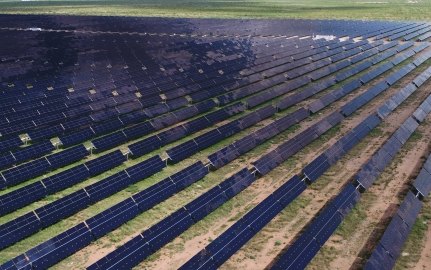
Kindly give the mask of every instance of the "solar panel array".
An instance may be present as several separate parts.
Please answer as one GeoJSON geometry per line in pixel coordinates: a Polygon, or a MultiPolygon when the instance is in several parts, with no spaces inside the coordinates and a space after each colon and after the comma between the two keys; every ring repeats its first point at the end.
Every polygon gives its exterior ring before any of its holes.
{"type": "MultiPolygon", "coordinates": [[[[136,184],[156,178],[169,166],[175,173],[141,189],[81,221],[59,234],[55,235],[1,265],[0,269],[44,269],[52,266],[143,213],[153,208],[238,158],[292,129],[306,126],[296,134],[262,153],[247,166],[195,198],[98,261],[91,264],[87,269],[108,269],[131,268],[154,253],[235,196],[346,120],[386,91],[420,71],[431,57],[428,41],[431,25],[418,22],[374,22],[294,20],[278,21],[252,20],[231,21],[219,20],[1,15],[0,34],[8,43],[0,45],[0,189],[0,214],[8,218],[0,226],[0,251],[49,227],[113,196],[134,190],[136,184]],[[332,110],[340,99],[349,99],[342,107],[332,110]],[[195,157],[205,152],[204,160],[195,157]],[[235,27],[236,22],[245,27],[235,27]]],[[[360,142],[395,110],[428,81],[431,71],[428,67],[353,129],[303,168],[300,174],[294,176],[236,222],[184,265],[182,269],[211,269],[219,267],[322,175],[360,142]]],[[[348,184],[327,206],[273,267],[286,268],[304,268],[360,198],[360,193],[372,184],[431,111],[430,96],[358,173],[353,184],[348,184]]],[[[430,190],[428,162],[414,184],[415,200],[428,196],[430,190]]],[[[395,243],[397,250],[390,250],[384,236],[378,247],[398,255],[402,242],[395,243]]],[[[413,207],[410,199],[397,215],[405,222],[406,207],[413,207]]],[[[407,237],[399,222],[389,228],[407,237]]]]}

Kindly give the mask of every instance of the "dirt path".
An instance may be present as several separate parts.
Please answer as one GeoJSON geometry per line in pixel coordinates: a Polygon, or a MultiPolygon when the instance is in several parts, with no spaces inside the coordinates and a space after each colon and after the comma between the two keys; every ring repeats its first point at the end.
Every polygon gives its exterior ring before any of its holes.
{"type": "Polygon", "coordinates": [[[418,270],[425,270],[430,269],[431,265],[431,224],[428,224],[428,230],[426,234],[426,238],[424,247],[423,247],[420,260],[419,260],[414,268],[411,269],[418,270]]]}

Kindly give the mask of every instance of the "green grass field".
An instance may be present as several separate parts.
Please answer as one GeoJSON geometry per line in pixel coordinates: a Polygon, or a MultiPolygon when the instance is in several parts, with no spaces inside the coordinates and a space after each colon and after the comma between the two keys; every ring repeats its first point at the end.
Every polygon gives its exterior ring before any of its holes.
{"type": "Polygon", "coordinates": [[[302,18],[335,19],[398,20],[431,20],[431,0],[316,0],[273,0],[269,1],[245,0],[190,0],[186,1],[170,0],[109,0],[105,1],[93,0],[71,0],[67,1],[53,0],[44,1],[28,0],[24,1],[0,0],[0,13],[17,14],[53,14],[86,15],[135,16],[185,17],[198,18],[202,17],[221,18],[302,18]]]}

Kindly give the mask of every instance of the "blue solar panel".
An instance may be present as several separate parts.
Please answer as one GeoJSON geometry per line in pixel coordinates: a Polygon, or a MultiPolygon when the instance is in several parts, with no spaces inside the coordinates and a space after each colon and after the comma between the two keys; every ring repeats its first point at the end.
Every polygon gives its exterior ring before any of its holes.
{"type": "Polygon", "coordinates": [[[171,162],[176,163],[186,158],[187,158],[198,151],[199,149],[197,144],[193,139],[189,141],[181,144],[166,151],[169,157],[171,162]]]}
{"type": "Polygon", "coordinates": [[[46,154],[54,150],[55,148],[51,142],[47,141],[48,142],[44,142],[29,146],[17,151],[13,152],[13,155],[18,163],[27,160],[34,158],[39,157],[42,155],[46,154]]]}
{"type": "Polygon", "coordinates": [[[120,150],[116,150],[116,151],[109,153],[95,159],[86,162],[85,165],[88,169],[91,176],[97,175],[103,172],[113,168],[121,164],[125,161],[126,161],[126,157],[122,154],[120,150]]]}
{"type": "Polygon", "coordinates": [[[72,164],[88,155],[89,155],[89,153],[86,148],[82,145],[79,145],[62,151],[58,153],[53,154],[46,157],[51,166],[51,168],[58,168],[67,165],[72,164]]]}
{"type": "Polygon", "coordinates": [[[200,117],[200,118],[195,119],[186,123],[183,125],[184,127],[187,131],[190,134],[200,130],[211,126],[212,124],[208,119],[204,117],[200,117]]]}
{"type": "Polygon", "coordinates": [[[272,151],[262,157],[256,161],[251,163],[254,167],[259,173],[259,174],[264,175],[266,174],[279,165],[284,161],[284,158],[277,152],[279,151],[272,151]]]}
{"type": "Polygon", "coordinates": [[[30,212],[13,220],[4,224],[0,225],[0,249],[3,249],[40,230],[43,227],[34,212],[30,212]]]}
{"type": "Polygon", "coordinates": [[[22,145],[23,143],[23,142],[17,135],[16,137],[12,137],[7,139],[0,140],[0,153],[2,153],[2,152],[16,148],[22,145]]]}
{"type": "Polygon", "coordinates": [[[392,257],[396,258],[400,255],[402,247],[407,237],[410,230],[406,224],[402,220],[398,215],[395,215],[391,221],[391,222],[380,240],[381,245],[392,255],[392,257]]]}
{"type": "Polygon", "coordinates": [[[84,223],[80,223],[74,227],[47,241],[31,249],[25,253],[29,259],[31,263],[32,268],[39,269],[45,269],[53,265],[91,243],[93,239],[90,232],[84,223]]]}
{"type": "Polygon", "coordinates": [[[431,175],[428,170],[422,169],[420,173],[413,184],[416,189],[425,197],[427,197],[429,194],[431,190],[431,175]]]}
{"type": "Polygon", "coordinates": [[[63,146],[68,147],[85,141],[93,137],[94,136],[94,132],[90,128],[86,128],[82,130],[71,134],[69,135],[59,136],[59,138],[63,146]]]}
{"type": "Polygon", "coordinates": [[[51,225],[87,207],[90,203],[90,199],[85,190],[82,189],[55,201],[49,204],[35,210],[36,213],[40,219],[44,227],[50,226],[51,225]]]}
{"type": "Polygon", "coordinates": [[[140,212],[136,204],[131,197],[113,206],[89,219],[85,221],[89,228],[91,232],[95,237],[95,238],[99,238],[109,232],[130,220],[136,216],[140,212]]]}
{"type": "Polygon", "coordinates": [[[96,151],[100,151],[107,150],[124,143],[128,140],[127,136],[121,131],[118,131],[111,134],[92,140],[92,143],[96,149],[96,151]]]}
{"type": "Polygon", "coordinates": [[[6,186],[13,186],[30,179],[38,176],[42,174],[48,170],[50,166],[48,162],[45,158],[35,160],[21,165],[7,170],[2,172],[2,174],[6,181],[6,186]]]}
{"type": "Polygon", "coordinates": [[[166,168],[166,162],[165,162],[157,155],[141,162],[128,168],[125,170],[130,177],[133,183],[134,182],[139,181],[154,174],[155,173],[161,171],[165,166],[166,168]]]}
{"type": "Polygon", "coordinates": [[[56,174],[46,178],[41,181],[46,188],[48,193],[52,194],[56,192],[72,186],[85,180],[90,176],[88,169],[83,165],[79,165],[69,169],[56,174]]]}
{"type": "Polygon", "coordinates": [[[366,189],[368,189],[373,183],[379,174],[376,168],[375,169],[369,161],[365,166],[363,166],[359,172],[355,177],[356,180],[366,189]]]}
{"type": "Polygon", "coordinates": [[[38,200],[46,196],[47,192],[43,184],[39,181],[32,184],[28,185],[24,187],[10,192],[0,196],[0,214],[3,215],[9,213],[18,209],[30,203],[38,200]]]}
{"type": "Polygon", "coordinates": [[[228,146],[208,156],[208,158],[210,161],[212,166],[216,168],[220,168],[240,156],[240,154],[233,144],[228,146]]]}
{"type": "Polygon", "coordinates": [[[178,119],[176,119],[175,115],[171,113],[168,113],[168,114],[160,116],[151,120],[150,121],[156,130],[160,130],[164,128],[169,127],[178,122],[178,119]]]}
{"type": "Polygon", "coordinates": [[[392,270],[395,264],[395,259],[391,257],[389,253],[385,250],[383,246],[379,243],[375,249],[367,262],[364,267],[365,270],[392,270]]]}
{"type": "Polygon", "coordinates": [[[326,157],[327,156],[323,154],[319,156],[306,166],[304,167],[303,172],[306,177],[312,182],[316,181],[319,177],[323,175],[325,171],[329,169],[331,166],[326,157]]]}
{"type": "Polygon", "coordinates": [[[407,225],[411,228],[412,228],[418,216],[422,206],[422,202],[411,192],[408,192],[405,198],[399,208],[397,213],[407,225]]]}
{"type": "Polygon", "coordinates": [[[178,127],[174,127],[167,130],[156,135],[159,137],[162,143],[162,145],[166,145],[167,144],[175,141],[186,136],[187,132],[185,128],[182,126],[176,126],[178,127]]]}
{"type": "Polygon", "coordinates": [[[156,130],[149,122],[144,122],[131,127],[125,128],[123,131],[129,140],[138,138],[142,136],[146,135],[156,130]]]}
{"type": "Polygon", "coordinates": [[[139,157],[158,149],[162,146],[162,143],[160,139],[156,134],[152,136],[135,143],[128,146],[128,147],[130,151],[134,157],[139,157]]]}

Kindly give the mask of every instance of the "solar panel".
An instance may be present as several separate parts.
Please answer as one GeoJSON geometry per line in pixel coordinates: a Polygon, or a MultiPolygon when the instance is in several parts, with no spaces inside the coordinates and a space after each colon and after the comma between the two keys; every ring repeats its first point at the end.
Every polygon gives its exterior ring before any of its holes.
{"type": "Polygon", "coordinates": [[[162,146],[162,143],[160,139],[156,134],[152,136],[145,139],[130,145],[128,147],[130,151],[134,157],[139,157],[158,149],[162,146]]]}
{"type": "Polygon", "coordinates": [[[47,268],[53,265],[72,254],[81,249],[93,241],[93,237],[92,237],[90,232],[84,223],[79,224],[51,239],[31,249],[25,253],[29,259],[31,263],[31,267],[38,268],[42,269],[47,268]]]}
{"type": "MultiPolygon", "coordinates": [[[[86,192],[90,197],[91,203],[94,203],[111,195],[117,192],[130,185],[133,182],[125,171],[120,171],[122,172],[117,173],[106,178],[94,184],[90,185],[84,188],[86,192]]],[[[137,174],[140,172],[135,172],[137,173],[133,175],[137,178],[137,174]]],[[[130,167],[131,171],[132,170],[137,168],[130,167]]]]}
{"type": "Polygon", "coordinates": [[[113,168],[120,165],[121,164],[125,161],[126,161],[126,157],[122,154],[120,150],[116,150],[116,151],[109,153],[95,159],[86,162],[85,165],[88,169],[89,172],[91,176],[97,175],[103,172],[113,168]]]}
{"type": "Polygon", "coordinates": [[[266,174],[276,167],[281,164],[284,160],[276,151],[272,151],[270,152],[251,164],[255,167],[254,168],[260,173],[258,174],[264,175],[266,174]]]}
{"type": "Polygon", "coordinates": [[[388,270],[393,269],[393,268],[395,264],[395,259],[390,256],[390,255],[380,243],[379,243],[375,249],[374,250],[364,267],[365,270],[388,270]]]}
{"type": "Polygon", "coordinates": [[[174,111],[173,114],[179,121],[183,121],[184,120],[192,117],[198,114],[196,107],[192,106],[190,106],[177,111],[174,111]]]}
{"type": "Polygon", "coordinates": [[[91,128],[86,128],[82,130],[68,135],[60,136],[59,137],[60,140],[63,146],[68,147],[76,144],[81,143],[93,137],[94,135],[94,133],[91,128]]]}
{"type": "Polygon", "coordinates": [[[368,189],[373,183],[379,174],[377,170],[371,163],[372,162],[367,162],[367,164],[363,166],[356,176],[355,177],[356,181],[357,181],[366,189],[368,189]]]}
{"type": "Polygon", "coordinates": [[[111,134],[92,140],[92,143],[96,149],[96,151],[100,151],[107,150],[114,147],[122,144],[128,140],[127,136],[121,131],[118,131],[111,134]]]}
{"type": "Polygon", "coordinates": [[[0,225],[0,249],[3,249],[38,231],[43,227],[34,212],[30,212],[4,224],[0,225]]]}
{"type": "Polygon", "coordinates": [[[51,168],[58,168],[67,165],[72,164],[77,161],[80,160],[86,156],[90,154],[89,153],[86,148],[82,145],[79,145],[68,149],[66,149],[58,153],[53,154],[46,157],[51,166],[51,168]]]}
{"type": "Polygon", "coordinates": [[[46,178],[41,181],[46,188],[48,194],[52,194],[59,191],[72,186],[85,180],[90,176],[88,169],[83,165],[79,165],[46,178]]]}
{"type": "Polygon", "coordinates": [[[109,232],[130,220],[139,214],[139,210],[136,204],[132,198],[129,198],[125,200],[90,218],[85,221],[94,237],[99,238],[109,232]]]}
{"type": "Polygon", "coordinates": [[[24,187],[20,189],[15,190],[0,196],[0,214],[3,215],[9,213],[22,207],[30,203],[40,199],[46,196],[46,190],[43,184],[39,181],[34,183],[33,183],[24,187]]]}
{"type": "Polygon", "coordinates": [[[27,160],[34,158],[39,157],[42,155],[46,154],[54,150],[55,148],[51,142],[47,141],[29,146],[17,151],[13,152],[14,157],[18,163],[27,160]]]}
{"type": "Polygon", "coordinates": [[[380,240],[381,245],[392,255],[392,257],[396,258],[400,255],[402,247],[404,243],[407,238],[409,231],[408,227],[397,214],[392,218],[391,222],[380,240]]]}
{"type": "Polygon", "coordinates": [[[42,159],[35,160],[7,170],[3,171],[2,174],[6,181],[6,186],[13,186],[30,179],[38,176],[49,170],[50,165],[46,159],[42,157],[42,159]]]}
{"type": "Polygon", "coordinates": [[[198,117],[200,118],[195,119],[184,124],[183,125],[184,127],[187,131],[190,134],[200,130],[211,126],[212,124],[207,118],[203,117],[198,117]]]}
{"type": "Polygon", "coordinates": [[[315,159],[310,163],[304,167],[303,171],[302,171],[307,178],[312,182],[316,181],[320,176],[324,174],[325,171],[329,169],[331,165],[328,161],[325,155],[322,154],[315,159]]]}
{"type": "Polygon", "coordinates": [[[408,192],[397,212],[397,213],[407,225],[411,228],[412,228],[418,216],[422,206],[422,203],[412,192],[408,192]]]}
{"type": "Polygon", "coordinates": [[[416,179],[413,185],[424,197],[427,197],[431,190],[431,175],[428,170],[422,169],[420,173],[416,179]]]}
{"type": "Polygon", "coordinates": [[[55,201],[35,210],[35,212],[39,218],[45,228],[87,207],[90,203],[90,199],[88,195],[85,190],[81,189],[62,198],[55,201]]]}
{"type": "Polygon", "coordinates": [[[382,149],[388,153],[393,158],[394,158],[402,146],[401,142],[396,138],[395,137],[391,137],[383,146],[382,149]]]}
{"type": "Polygon", "coordinates": [[[137,164],[130,167],[129,167],[125,170],[133,182],[139,181],[154,174],[155,173],[161,171],[165,166],[166,168],[166,162],[164,162],[158,155],[147,159],[137,164]]]}

